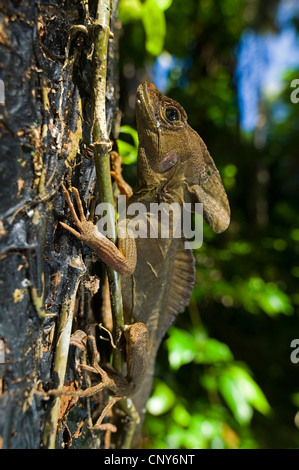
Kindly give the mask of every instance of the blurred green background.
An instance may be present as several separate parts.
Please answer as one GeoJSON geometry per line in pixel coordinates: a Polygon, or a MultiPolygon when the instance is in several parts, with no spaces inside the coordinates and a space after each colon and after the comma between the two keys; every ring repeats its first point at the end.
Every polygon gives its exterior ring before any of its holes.
{"type": "Polygon", "coordinates": [[[168,332],[159,352],[152,395],[149,401],[142,446],[152,448],[292,448],[299,446],[299,365],[291,361],[291,341],[299,337],[298,316],[299,294],[298,290],[299,272],[298,244],[299,236],[298,194],[299,184],[299,104],[291,102],[291,81],[299,77],[299,49],[297,33],[299,26],[299,5],[297,0],[266,1],[258,0],[120,0],[119,14],[123,27],[120,43],[120,81],[123,118],[119,146],[125,162],[124,177],[134,186],[136,171],[135,95],[138,84],[144,80],[153,81],[162,92],[179,102],[187,111],[190,124],[203,138],[222,176],[232,210],[232,219],[229,230],[218,236],[204,223],[204,244],[195,253],[197,264],[197,283],[188,309],[168,332]]]}

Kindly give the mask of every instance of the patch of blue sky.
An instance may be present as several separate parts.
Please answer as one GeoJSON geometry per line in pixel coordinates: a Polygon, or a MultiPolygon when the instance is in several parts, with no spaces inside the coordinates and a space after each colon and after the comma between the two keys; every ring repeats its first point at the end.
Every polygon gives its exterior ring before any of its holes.
{"type": "Polygon", "coordinates": [[[265,36],[265,45],[269,58],[267,69],[265,71],[263,86],[265,93],[276,94],[280,91],[283,84],[282,76],[284,71],[290,68],[295,68],[299,66],[299,41],[294,27],[289,25],[284,27],[278,35],[265,36]]]}
{"type": "Polygon", "coordinates": [[[190,68],[192,64],[192,61],[191,57],[187,56],[183,58],[178,58],[171,54],[166,51],[164,51],[156,58],[153,70],[153,81],[156,86],[161,92],[165,93],[169,87],[170,77],[176,81],[179,88],[183,89],[187,87],[189,83],[187,76],[184,72],[190,68]]]}
{"type": "Polygon", "coordinates": [[[175,65],[176,60],[174,56],[164,50],[156,59],[155,61],[153,73],[153,80],[156,87],[163,93],[167,90],[168,86],[169,75],[170,71],[175,65]]]}
{"type": "MultiPolygon", "coordinates": [[[[236,72],[236,76],[238,87],[238,98],[241,122],[241,127],[246,131],[251,131],[256,127],[259,117],[259,103],[263,96],[274,96],[278,94],[283,85],[282,75],[287,69],[299,67],[299,42],[296,30],[292,23],[292,19],[296,16],[299,16],[299,0],[281,0],[277,12],[277,23],[280,29],[279,33],[275,34],[271,33],[261,35],[252,30],[245,30],[239,43],[238,54],[238,60],[236,72]]],[[[274,115],[281,117],[282,113],[278,110],[274,115]]]]}
{"type": "Polygon", "coordinates": [[[251,30],[245,30],[239,43],[238,60],[236,72],[238,99],[240,113],[241,125],[244,130],[250,131],[256,126],[258,117],[258,109],[261,96],[261,84],[263,81],[264,74],[267,64],[267,57],[263,38],[251,30]]]}
{"type": "Polygon", "coordinates": [[[286,25],[291,23],[294,17],[299,15],[299,4],[298,0],[282,0],[278,6],[277,13],[277,22],[280,27],[282,27],[286,25]]]}

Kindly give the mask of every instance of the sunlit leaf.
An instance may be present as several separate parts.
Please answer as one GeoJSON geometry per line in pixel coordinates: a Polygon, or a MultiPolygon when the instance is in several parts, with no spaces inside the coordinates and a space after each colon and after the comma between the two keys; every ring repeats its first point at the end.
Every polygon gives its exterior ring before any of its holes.
{"type": "Polygon", "coordinates": [[[230,368],[231,374],[236,380],[239,386],[242,391],[244,396],[251,405],[257,410],[261,413],[267,415],[270,411],[270,406],[264,394],[260,388],[251,376],[246,370],[236,366],[230,368]]]}
{"type": "Polygon", "coordinates": [[[139,140],[138,138],[138,134],[137,130],[128,125],[124,125],[119,128],[119,133],[122,134],[128,134],[132,137],[134,144],[135,147],[138,147],[139,140]]]}
{"type": "Polygon", "coordinates": [[[194,359],[195,351],[195,338],[189,333],[180,329],[172,327],[169,331],[169,338],[167,339],[168,355],[169,361],[171,368],[175,370],[180,368],[182,365],[190,363],[194,359]]]}
{"type": "Polygon", "coordinates": [[[117,142],[118,144],[119,153],[122,157],[122,163],[126,164],[128,165],[136,162],[137,158],[137,152],[135,147],[128,143],[119,139],[117,142]]]}
{"type": "Polygon", "coordinates": [[[164,11],[170,7],[172,3],[172,0],[155,0],[156,3],[158,8],[159,8],[164,11]]]}
{"type": "Polygon", "coordinates": [[[159,55],[162,52],[163,48],[166,31],[166,25],[165,21],[164,12],[157,6],[157,2],[154,0],[146,0],[142,5],[142,12],[141,17],[145,31],[146,35],[146,50],[151,54],[155,56],[159,55]]]}
{"type": "Polygon", "coordinates": [[[119,138],[117,141],[119,153],[122,157],[122,162],[128,165],[136,162],[137,158],[138,150],[138,135],[137,131],[130,126],[126,125],[120,127],[119,134],[125,134],[129,135],[132,139],[133,145],[119,138]]]}
{"type": "Polygon", "coordinates": [[[118,15],[120,19],[123,23],[127,23],[131,21],[133,21],[140,18],[141,14],[141,8],[142,6],[140,0],[120,0],[119,4],[118,15]]]}
{"type": "Polygon", "coordinates": [[[221,438],[222,432],[222,424],[221,420],[213,418],[209,416],[204,414],[194,413],[191,418],[188,435],[186,437],[189,441],[193,447],[202,448],[209,448],[213,439],[217,436],[221,438]]]}
{"type": "Polygon", "coordinates": [[[168,348],[170,366],[174,369],[179,369],[182,365],[190,363],[194,360],[197,363],[212,364],[216,362],[227,361],[234,359],[232,353],[227,345],[213,338],[210,338],[200,331],[193,331],[192,334],[183,330],[174,327],[169,330],[169,337],[166,344],[168,348]]]}
{"type": "Polygon", "coordinates": [[[163,414],[170,410],[173,406],[176,400],[175,394],[166,384],[162,382],[158,382],[151,397],[149,399],[146,406],[148,412],[156,416],[163,414]]]}
{"type": "Polygon", "coordinates": [[[249,404],[242,393],[238,384],[234,379],[227,374],[227,375],[224,374],[219,380],[219,389],[224,398],[226,402],[230,408],[236,419],[240,424],[248,424],[252,418],[253,412],[252,406],[249,404]]]}
{"type": "Polygon", "coordinates": [[[240,299],[243,303],[246,309],[252,313],[256,313],[256,307],[258,307],[268,315],[272,316],[280,314],[291,315],[294,310],[289,296],[284,292],[274,283],[266,283],[262,278],[256,277],[251,277],[242,287],[240,284],[240,299]]]}
{"type": "Polygon", "coordinates": [[[183,427],[187,427],[190,423],[191,416],[190,415],[186,409],[182,404],[177,404],[173,409],[172,414],[174,421],[178,424],[183,427]]]}
{"type": "Polygon", "coordinates": [[[172,423],[167,429],[166,442],[167,440],[167,448],[174,449],[178,449],[184,447],[186,435],[186,429],[180,426],[175,423],[172,423]]]}
{"type": "Polygon", "coordinates": [[[228,361],[233,359],[233,356],[228,346],[225,344],[213,338],[206,337],[200,341],[196,344],[195,361],[196,362],[210,364],[221,361],[228,361]]]}
{"type": "Polygon", "coordinates": [[[253,408],[266,415],[270,412],[270,406],[265,396],[260,388],[247,371],[237,366],[231,366],[228,368],[224,369],[219,379],[219,389],[225,400],[239,423],[244,425],[249,423],[253,414],[253,408]]]}
{"type": "Polygon", "coordinates": [[[293,313],[293,308],[290,302],[290,298],[273,283],[268,283],[265,290],[263,295],[260,298],[260,304],[264,311],[270,315],[281,313],[288,315],[293,313]]]}

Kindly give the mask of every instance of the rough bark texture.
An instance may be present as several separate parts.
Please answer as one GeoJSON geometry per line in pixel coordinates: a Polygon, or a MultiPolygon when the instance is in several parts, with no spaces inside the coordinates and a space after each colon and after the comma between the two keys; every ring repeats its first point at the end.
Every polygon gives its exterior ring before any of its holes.
{"type": "MultiPolygon", "coordinates": [[[[82,139],[90,141],[90,58],[92,46],[89,34],[76,30],[70,35],[70,28],[75,25],[89,26],[83,1],[7,1],[0,6],[0,77],[5,83],[5,104],[0,104],[1,160],[0,182],[1,204],[0,246],[0,339],[5,348],[5,362],[0,365],[0,448],[37,448],[48,445],[45,436],[45,428],[53,400],[45,401],[33,392],[39,385],[55,387],[53,360],[60,338],[62,314],[72,315],[72,332],[79,328],[88,332],[95,330],[94,323],[102,320],[98,315],[101,295],[97,280],[93,276],[100,267],[99,263],[91,263],[91,252],[60,227],[59,221],[65,220],[66,207],[61,187],[63,181],[79,188],[82,199],[89,206],[90,196],[95,193],[95,166],[82,146],[82,139]],[[45,314],[57,315],[44,318],[45,314]]],[[[62,398],[56,446],[96,447],[101,445],[97,436],[88,431],[87,427],[93,413],[97,414],[97,402],[86,400],[69,413],[74,403],[62,398]]],[[[112,135],[117,110],[116,37],[109,41],[107,104],[108,133],[112,135]]],[[[79,349],[70,345],[66,379],[80,386],[88,386],[90,379],[86,374],[77,372],[75,364],[79,349]]],[[[117,2],[112,2],[111,30],[115,32],[117,2]]],[[[89,11],[91,19],[96,9],[96,1],[89,1],[89,11]]]]}

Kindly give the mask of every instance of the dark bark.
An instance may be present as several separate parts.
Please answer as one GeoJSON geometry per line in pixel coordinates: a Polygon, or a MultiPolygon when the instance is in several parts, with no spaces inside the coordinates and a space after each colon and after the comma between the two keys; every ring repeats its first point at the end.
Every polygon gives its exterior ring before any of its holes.
{"type": "MultiPolygon", "coordinates": [[[[45,426],[54,400],[46,401],[34,393],[40,382],[44,389],[55,388],[55,375],[53,371],[53,360],[57,346],[60,319],[63,311],[73,314],[72,332],[79,328],[87,332],[96,330],[95,322],[101,321],[99,314],[101,302],[100,290],[94,295],[90,283],[100,271],[100,263],[91,263],[92,253],[58,224],[65,219],[65,203],[61,187],[62,182],[71,184],[79,189],[83,201],[89,206],[90,194],[97,194],[94,163],[82,145],[82,139],[90,141],[90,87],[92,38],[84,32],[74,31],[70,35],[70,28],[75,25],[89,26],[83,1],[70,2],[42,1],[38,2],[6,0],[0,8],[0,77],[5,83],[5,104],[0,104],[1,158],[0,184],[1,204],[0,249],[0,338],[5,347],[5,362],[0,365],[0,445],[4,448],[38,448],[42,446],[45,426]],[[46,313],[57,316],[43,318],[46,313]]],[[[87,430],[88,420],[100,405],[95,402],[86,400],[75,406],[71,412],[62,412],[56,446],[88,447],[100,445],[97,437],[87,430]],[[70,439],[79,426],[79,432],[70,439]]],[[[108,132],[113,137],[117,112],[117,44],[115,27],[117,2],[114,0],[110,26],[115,35],[109,42],[108,67],[108,83],[106,100],[108,132]]],[[[65,381],[77,381],[81,387],[84,374],[77,372],[74,361],[79,349],[70,346],[65,381]]],[[[96,9],[96,2],[89,1],[91,19],[96,9]]]]}

